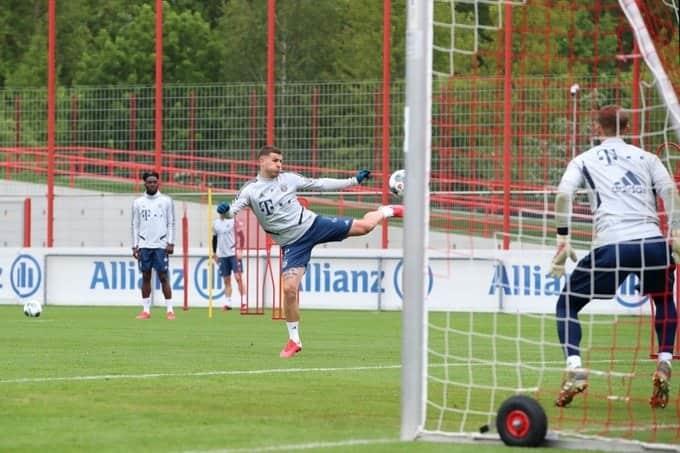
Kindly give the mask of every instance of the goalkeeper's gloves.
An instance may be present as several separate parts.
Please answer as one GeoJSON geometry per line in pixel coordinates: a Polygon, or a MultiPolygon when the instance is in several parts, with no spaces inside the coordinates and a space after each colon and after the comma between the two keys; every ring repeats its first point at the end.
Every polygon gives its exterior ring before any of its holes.
{"type": "MultiPolygon", "coordinates": [[[[557,251],[552,260],[550,268],[549,275],[558,278],[562,277],[565,273],[565,264],[568,256],[573,262],[577,262],[577,256],[570,244],[570,237],[567,235],[563,235],[557,234],[557,251]]],[[[680,235],[678,239],[680,240],[680,235]]]]}
{"type": "Polygon", "coordinates": [[[361,169],[359,170],[358,170],[356,175],[355,178],[357,182],[357,184],[362,184],[362,182],[370,178],[371,170],[361,169]]]}
{"type": "Polygon", "coordinates": [[[672,255],[673,259],[676,264],[680,264],[680,229],[675,229],[671,231],[671,247],[672,255]]]}

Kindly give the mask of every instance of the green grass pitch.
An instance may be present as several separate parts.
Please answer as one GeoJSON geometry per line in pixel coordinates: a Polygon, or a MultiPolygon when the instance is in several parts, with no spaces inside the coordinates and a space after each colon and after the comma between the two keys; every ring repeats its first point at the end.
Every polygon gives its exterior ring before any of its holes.
{"type": "MultiPolygon", "coordinates": [[[[278,353],[287,338],[285,325],[266,316],[241,316],[237,313],[216,311],[210,320],[205,309],[178,310],[177,321],[165,321],[162,309],[155,309],[149,321],[134,320],[137,307],[47,307],[40,318],[25,318],[19,306],[1,306],[0,311],[0,398],[3,413],[0,417],[0,451],[273,451],[319,451],[402,452],[478,451],[480,446],[399,442],[401,314],[396,312],[304,311],[301,329],[304,351],[292,360],[279,359],[278,353]]],[[[484,451],[515,451],[484,445],[484,451]]]]}

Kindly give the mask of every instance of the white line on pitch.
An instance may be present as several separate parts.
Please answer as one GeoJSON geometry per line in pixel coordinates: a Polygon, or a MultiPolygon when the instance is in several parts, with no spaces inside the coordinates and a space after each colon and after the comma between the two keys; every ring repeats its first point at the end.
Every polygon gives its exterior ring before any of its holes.
{"type": "Polygon", "coordinates": [[[231,370],[177,373],[157,373],[135,374],[118,374],[96,375],[77,376],[21,378],[0,380],[0,384],[27,383],[64,381],[84,381],[138,379],[146,379],[172,377],[192,377],[246,375],[254,375],[283,373],[302,373],[348,371],[366,371],[390,369],[399,369],[402,365],[377,365],[375,366],[341,367],[315,368],[264,369],[258,370],[231,370]]]}
{"type": "Polygon", "coordinates": [[[400,443],[399,439],[395,438],[383,438],[381,439],[361,439],[331,442],[321,442],[302,444],[280,445],[274,446],[231,449],[204,450],[198,451],[190,451],[193,453],[230,453],[253,452],[285,451],[327,448],[339,448],[352,446],[400,443]]]}
{"type": "MultiPolygon", "coordinates": [[[[247,370],[226,370],[195,372],[171,373],[116,374],[73,376],[57,376],[22,378],[6,379],[0,380],[0,384],[13,384],[45,382],[82,381],[152,379],[156,378],[177,377],[198,377],[275,374],[296,373],[333,372],[350,371],[366,371],[381,370],[400,369],[402,365],[376,365],[374,366],[340,367],[295,368],[247,370]]],[[[448,363],[446,364],[431,364],[430,368],[447,367],[464,367],[469,365],[466,363],[448,363]]],[[[562,363],[562,361],[557,362],[532,362],[537,364],[562,363]]]]}

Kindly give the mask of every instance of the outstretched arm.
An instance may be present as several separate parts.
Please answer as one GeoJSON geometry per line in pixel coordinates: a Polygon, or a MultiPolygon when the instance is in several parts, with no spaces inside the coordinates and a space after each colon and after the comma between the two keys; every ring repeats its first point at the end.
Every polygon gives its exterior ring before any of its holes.
{"type": "Polygon", "coordinates": [[[298,185],[298,189],[308,190],[331,191],[340,190],[363,183],[366,180],[370,178],[370,170],[358,170],[356,176],[348,178],[343,178],[339,179],[335,178],[307,178],[300,176],[300,181],[298,185]]]}
{"type": "Polygon", "coordinates": [[[235,218],[238,213],[244,208],[250,206],[249,196],[248,194],[250,185],[245,185],[239,192],[236,197],[231,204],[227,204],[227,210],[226,215],[230,218],[235,218]]]}

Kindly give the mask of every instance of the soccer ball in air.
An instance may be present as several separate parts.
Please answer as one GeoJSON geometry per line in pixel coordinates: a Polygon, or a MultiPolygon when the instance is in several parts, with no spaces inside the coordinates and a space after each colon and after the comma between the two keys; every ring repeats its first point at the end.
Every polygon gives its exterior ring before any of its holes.
{"type": "Polygon", "coordinates": [[[24,304],[23,309],[25,316],[32,317],[39,317],[42,312],[42,307],[39,302],[34,300],[30,300],[24,304]]]}
{"type": "Polygon", "coordinates": [[[389,187],[391,192],[395,195],[402,197],[405,186],[405,178],[406,174],[404,169],[400,169],[392,173],[389,179],[389,187]]]}

